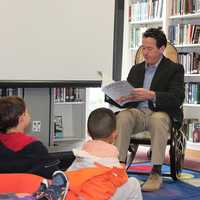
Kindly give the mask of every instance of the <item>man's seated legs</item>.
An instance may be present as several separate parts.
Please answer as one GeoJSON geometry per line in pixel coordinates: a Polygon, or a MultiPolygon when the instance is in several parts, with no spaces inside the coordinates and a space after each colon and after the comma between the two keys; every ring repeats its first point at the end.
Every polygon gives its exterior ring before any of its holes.
{"type": "Polygon", "coordinates": [[[164,159],[165,155],[165,151],[168,139],[170,133],[171,121],[169,117],[166,113],[162,112],[153,112],[149,119],[147,126],[147,128],[151,135],[151,142],[152,154],[151,161],[153,165],[152,171],[151,174],[145,184],[143,185],[142,190],[145,191],[152,191],[160,189],[160,188],[162,184],[161,169],[164,159]]]}
{"type": "Polygon", "coordinates": [[[161,187],[162,183],[162,177],[160,176],[161,172],[161,167],[164,159],[167,142],[170,131],[171,122],[169,117],[166,113],[162,112],[153,112],[148,109],[139,110],[135,108],[122,111],[117,115],[117,131],[119,135],[116,144],[119,150],[119,160],[124,163],[126,160],[131,135],[142,131],[147,130],[151,133],[152,155],[151,159],[153,166],[152,172],[147,181],[144,185],[142,189],[145,191],[152,191],[157,190],[161,187]]]}
{"type": "Polygon", "coordinates": [[[126,162],[126,159],[130,141],[130,138],[134,131],[135,132],[139,132],[144,130],[145,126],[145,114],[139,110],[134,108],[133,109],[129,109],[125,110],[122,111],[117,114],[117,129],[118,137],[116,141],[116,145],[119,151],[119,158],[120,162],[126,162]]]}

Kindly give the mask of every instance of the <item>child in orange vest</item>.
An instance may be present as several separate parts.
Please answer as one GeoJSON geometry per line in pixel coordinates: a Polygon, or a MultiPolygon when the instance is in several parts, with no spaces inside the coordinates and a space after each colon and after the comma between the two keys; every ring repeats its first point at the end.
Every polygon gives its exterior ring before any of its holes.
{"type": "Polygon", "coordinates": [[[116,129],[116,118],[114,113],[110,109],[104,108],[100,108],[93,111],[90,115],[88,119],[87,125],[89,136],[93,139],[86,142],[81,149],[75,149],[74,152],[76,159],[75,160],[65,173],[68,178],[69,182],[69,188],[66,199],[69,200],[75,200],[79,199],[90,200],[123,200],[142,200],[142,197],[140,185],[137,179],[132,177],[128,178],[126,171],[117,158],[119,153],[117,149],[113,144],[117,136],[116,129]]]}

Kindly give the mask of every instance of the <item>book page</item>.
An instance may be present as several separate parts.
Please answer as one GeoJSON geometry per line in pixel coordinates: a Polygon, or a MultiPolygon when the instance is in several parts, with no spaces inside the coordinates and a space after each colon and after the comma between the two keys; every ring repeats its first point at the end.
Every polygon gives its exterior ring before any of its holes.
{"type": "MultiPolygon", "coordinates": [[[[132,90],[133,90],[134,87],[131,85],[126,81],[118,81],[114,82],[102,88],[102,91],[113,100],[115,101],[119,99],[120,97],[125,96],[125,97],[130,95],[132,90]]],[[[121,102],[123,103],[115,102],[122,106],[123,105],[128,102],[130,102],[130,100],[128,100],[126,101],[121,102]]]]}

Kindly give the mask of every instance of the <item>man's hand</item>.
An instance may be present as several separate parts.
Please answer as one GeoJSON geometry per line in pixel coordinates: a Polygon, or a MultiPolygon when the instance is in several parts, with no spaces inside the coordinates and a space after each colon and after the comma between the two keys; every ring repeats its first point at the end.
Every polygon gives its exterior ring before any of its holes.
{"type": "Polygon", "coordinates": [[[141,88],[134,88],[131,93],[130,98],[134,101],[138,101],[153,100],[151,99],[155,98],[155,92],[147,89],[141,88]]]}
{"type": "Polygon", "coordinates": [[[153,100],[151,99],[155,98],[155,92],[147,89],[141,88],[134,88],[131,92],[129,96],[121,96],[118,100],[117,98],[116,102],[121,103],[122,103],[128,100],[131,101],[138,101],[153,100]]]}

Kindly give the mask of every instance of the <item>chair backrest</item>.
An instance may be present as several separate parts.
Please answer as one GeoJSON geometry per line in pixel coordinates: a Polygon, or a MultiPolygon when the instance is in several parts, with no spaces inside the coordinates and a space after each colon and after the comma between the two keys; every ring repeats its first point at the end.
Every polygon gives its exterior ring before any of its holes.
{"type": "MultiPolygon", "coordinates": [[[[178,63],[178,56],[177,49],[169,42],[167,42],[167,45],[164,51],[164,55],[171,60],[176,63],[178,63]]],[[[137,64],[144,61],[143,53],[142,50],[143,52],[142,46],[140,46],[137,51],[136,53],[135,60],[135,64],[137,64]]]]}

